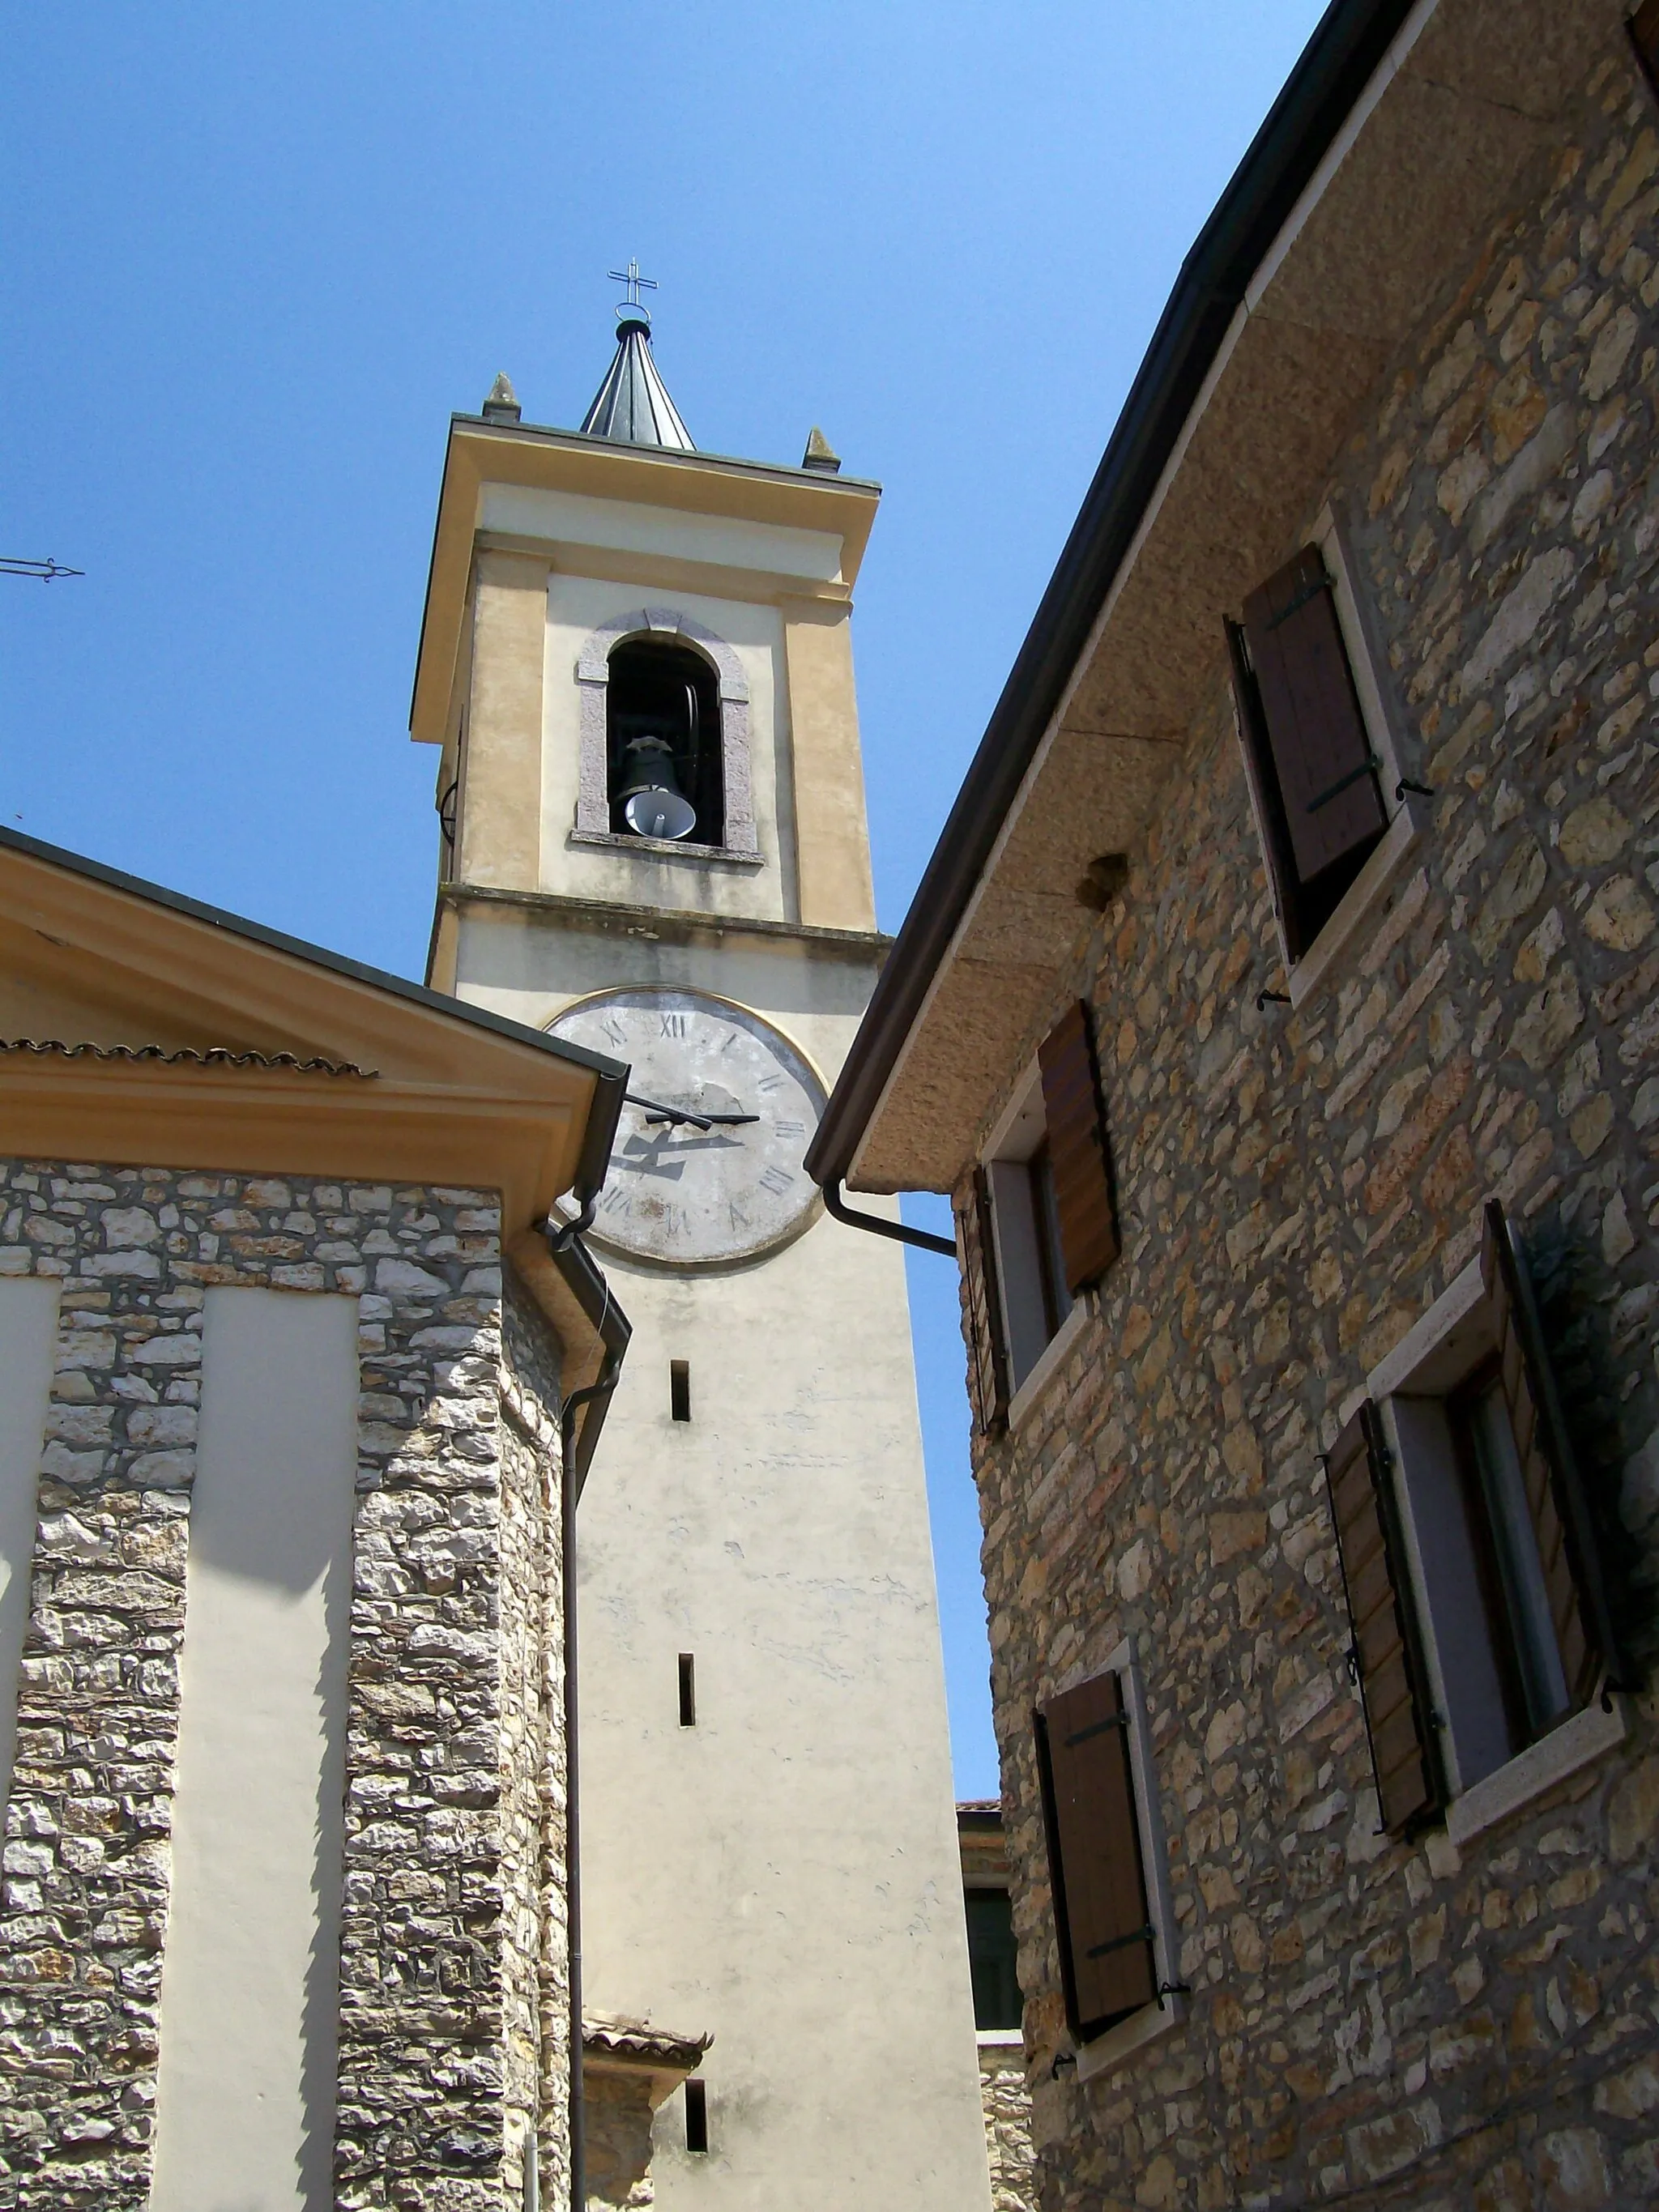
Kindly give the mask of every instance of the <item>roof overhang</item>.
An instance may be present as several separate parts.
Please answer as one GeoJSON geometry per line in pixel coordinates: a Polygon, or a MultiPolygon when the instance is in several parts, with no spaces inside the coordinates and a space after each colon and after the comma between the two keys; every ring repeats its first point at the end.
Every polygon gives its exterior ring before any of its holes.
{"type": "Polygon", "coordinates": [[[1154,814],[1195,716],[1224,674],[1221,611],[1236,607],[1316,503],[1344,435],[1449,271],[1476,252],[1482,230],[1601,57],[1624,41],[1618,0],[1334,0],[1186,262],[1079,514],[896,940],[806,1163],[815,1176],[869,1190],[950,1189],[1066,962],[1091,922],[1073,892],[1094,855],[1129,848],[1154,814]]]}
{"type": "Polygon", "coordinates": [[[6,1156],[495,1189],[501,1194],[505,1249],[560,1330],[570,1375],[598,1364],[599,1334],[551,1260],[538,1229],[562,1195],[596,1190],[604,1176],[627,1073],[620,1063],[23,836],[0,830],[0,1040],[100,1046],[111,1056],[21,1049],[0,1051],[0,1152],[6,1156]],[[349,1073],[270,1064],[278,1054],[351,1066],[349,1073]]]}
{"type": "Polygon", "coordinates": [[[594,436],[458,415],[452,418],[435,528],[410,713],[410,735],[418,742],[443,743],[463,636],[471,565],[486,484],[556,491],[836,536],[842,543],[840,584],[849,588],[856,579],[880,498],[879,486],[864,480],[659,447],[627,446],[594,436]]]}

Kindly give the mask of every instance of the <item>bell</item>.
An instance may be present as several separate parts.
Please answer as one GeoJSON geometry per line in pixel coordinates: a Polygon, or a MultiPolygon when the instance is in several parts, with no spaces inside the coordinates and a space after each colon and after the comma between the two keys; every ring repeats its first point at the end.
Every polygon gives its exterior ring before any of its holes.
{"type": "Polygon", "coordinates": [[[674,840],[685,837],[696,825],[696,811],[678,787],[671,748],[664,738],[648,735],[630,740],[624,749],[625,775],[620,794],[625,822],[635,833],[644,837],[674,840]]]}

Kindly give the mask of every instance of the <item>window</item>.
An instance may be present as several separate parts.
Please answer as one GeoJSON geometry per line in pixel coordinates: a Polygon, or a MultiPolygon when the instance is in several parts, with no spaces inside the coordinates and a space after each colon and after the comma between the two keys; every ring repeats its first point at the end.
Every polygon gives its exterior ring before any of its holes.
{"type": "Polygon", "coordinates": [[[1040,1048],[1036,1065],[997,1129],[958,1208],[959,1237],[968,1292],[973,1393],[979,1425],[988,1432],[1002,1425],[1023,1388],[1032,1380],[1072,1315],[1079,1295],[1109,1267],[1119,1249],[1111,1163],[1090,1010],[1080,1001],[1064,1014],[1040,1048]]]}
{"type": "Polygon", "coordinates": [[[610,657],[606,704],[607,786],[613,834],[689,839],[698,844],[720,846],[726,838],[719,679],[708,660],[689,646],[649,639],[625,641],[610,657]],[[692,819],[683,830],[675,825],[683,817],[665,811],[656,829],[639,827],[647,816],[628,817],[628,793],[646,779],[684,799],[692,819]]]}
{"type": "Polygon", "coordinates": [[[1164,1846],[1143,1702],[1126,1641],[1105,1670],[1050,1698],[1036,1715],[1036,1744],[1067,2027],[1079,2051],[1079,2077],[1088,2078],[1176,2021],[1181,1995],[1173,1970],[1173,1926],[1168,1898],[1164,1846]]]}
{"type": "Polygon", "coordinates": [[[1245,599],[1241,623],[1226,622],[1237,715],[1252,799],[1273,889],[1293,1000],[1314,978],[1297,973],[1318,945],[1322,957],[1348,939],[1372,897],[1381,894],[1416,833],[1371,664],[1366,655],[1334,523],[1326,515],[1316,538],[1245,599]]]}
{"type": "Polygon", "coordinates": [[[1022,2025],[1023,2004],[1017,1974],[1017,1948],[1012,1921],[1012,1900],[1006,1888],[975,1887],[964,1891],[969,1964],[976,2029],[982,2031],[1018,2030],[1022,2025]]]}
{"type": "Polygon", "coordinates": [[[1454,1832],[1471,1833],[1623,1735],[1622,1718],[1595,1702],[1619,1667],[1595,1531],[1573,1461],[1522,1246],[1497,1202],[1488,1205],[1482,1254],[1368,1381],[1368,1395],[1328,1455],[1327,1469],[1384,1826],[1408,1834],[1446,1816],[1454,1832]]]}

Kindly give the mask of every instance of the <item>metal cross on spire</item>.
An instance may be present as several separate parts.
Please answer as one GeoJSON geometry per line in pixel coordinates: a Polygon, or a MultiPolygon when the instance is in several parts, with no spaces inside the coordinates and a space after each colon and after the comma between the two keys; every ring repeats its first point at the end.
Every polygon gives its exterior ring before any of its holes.
{"type": "Polygon", "coordinates": [[[612,281],[623,283],[627,288],[627,299],[621,304],[641,314],[648,322],[649,313],[640,296],[642,289],[659,289],[657,281],[641,276],[636,259],[630,258],[625,271],[613,270],[607,273],[612,281]]]}

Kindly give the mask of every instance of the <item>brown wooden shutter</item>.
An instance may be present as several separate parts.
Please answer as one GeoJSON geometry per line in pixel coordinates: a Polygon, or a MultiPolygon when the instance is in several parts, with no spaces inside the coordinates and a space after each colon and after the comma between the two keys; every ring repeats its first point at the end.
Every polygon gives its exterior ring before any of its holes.
{"type": "Polygon", "coordinates": [[[1243,628],[1261,701],[1297,874],[1304,886],[1380,835],[1387,822],[1370,744],[1359,707],[1321,550],[1310,545],[1245,599],[1243,628]]]}
{"type": "Polygon", "coordinates": [[[1346,1425],[1325,1462],[1344,1584],[1354,1637],[1351,1659],[1361,1692],[1384,1826],[1393,1834],[1409,1832],[1427,1824],[1447,1802],[1439,1751],[1395,1505],[1376,1409],[1368,1401],[1346,1425]]]}
{"type": "Polygon", "coordinates": [[[1242,626],[1224,620],[1243,752],[1258,818],[1263,825],[1269,883],[1291,961],[1297,961],[1307,949],[1302,921],[1298,879],[1258,686],[1242,626]]]}
{"type": "Polygon", "coordinates": [[[1495,1199],[1486,1206],[1481,1265],[1493,1321],[1502,1389],[1522,1468],[1528,1505],[1568,1689],[1576,1709],[1589,1702],[1605,1670],[1620,1671],[1597,1540],[1574,1458],[1545,1343],[1530,1275],[1516,1232],[1495,1199]]]}
{"type": "Polygon", "coordinates": [[[1068,2022],[1074,2040],[1082,2045],[1125,2015],[1157,2001],[1158,1985],[1128,1739],[1130,1719],[1117,1674],[1108,1673],[1054,1698],[1037,1715],[1037,1739],[1052,1885],[1068,2022]]]}
{"type": "Polygon", "coordinates": [[[1650,85],[1659,94],[1659,0],[1643,0],[1627,21],[1629,32],[1639,61],[1650,85]]]}
{"type": "Polygon", "coordinates": [[[987,1177],[982,1169],[976,1169],[963,1184],[956,1210],[959,1255],[965,1290],[969,1386],[975,1417],[982,1432],[994,1433],[1006,1425],[1009,1395],[987,1177]]]}
{"type": "Polygon", "coordinates": [[[1088,1006],[1079,1000],[1060,1018],[1038,1050],[1048,1149],[1067,1290],[1073,1295],[1100,1277],[1117,1257],[1120,1251],[1109,1149],[1088,1006]]]}

